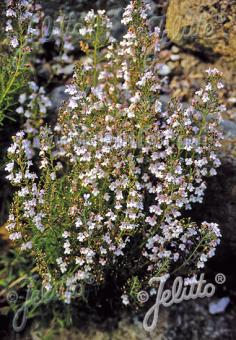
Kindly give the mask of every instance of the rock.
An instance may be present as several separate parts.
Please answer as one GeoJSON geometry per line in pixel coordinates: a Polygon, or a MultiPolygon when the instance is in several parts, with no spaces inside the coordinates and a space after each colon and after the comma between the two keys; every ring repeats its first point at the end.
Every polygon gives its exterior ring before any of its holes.
{"type": "Polygon", "coordinates": [[[176,61],[180,60],[180,55],[176,54],[172,54],[170,58],[172,61],[176,61]]]}
{"type": "Polygon", "coordinates": [[[168,309],[169,316],[168,319],[168,330],[165,335],[164,339],[169,340],[229,340],[236,339],[235,320],[235,309],[231,311],[229,310],[222,314],[213,315],[209,314],[208,307],[210,301],[206,298],[192,301],[183,302],[177,305],[174,305],[168,309]]]}
{"type": "Polygon", "coordinates": [[[232,121],[228,120],[223,120],[221,123],[222,129],[223,127],[224,135],[228,138],[236,138],[236,123],[232,121]]]}
{"type": "Polygon", "coordinates": [[[228,100],[228,102],[233,103],[231,104],[236,104],[236,98],[234,97],[230,97],[228,100]]]}
{"type": "Polygon", "coordinates": [[[219,299],[216,301],[212,301],[209,305],[209,313],[212,315],[219,314],[225,312],[226,309],[230,303],[230,298],[228,297],[224,297],[220,299],[219,299]]]}
{"type": "MultiPolygon", "coordinates": [[[[63,329],[53,329],[52,333],[55,337],[55,339],[62,340],[66,339],[77,340],[85,340],[89,339],[94,340],[122,340],[126,339],[133,340],[165,340],[165,332],[168,327],[167,320],[167,313],[162,311],[160,317],[158,326],[152,333],[148,333],[143,329],[142,322],[142,318],[123,316],[120,317],[120,320],[107,318],[106,322],[98,323],[94,323],[88,318],[86,322],[80,327],[69,330],[63,329]]],[[[42,339],[47,334],[48,330],[39,330],[38,326],[35,322],[31,327],[30,334],[33,340],[36,333],[42,339]]]]}
{"type": "Polygon", "coordinates": [[[178,54],[180,51],[180,49],[175,45],[174,44],[171,48],[171,52],[175,54],[178,54]]]}
{"type": "Polygon", "coordinates": [[[49,95],[49,97],[52,103],[51,111],[54,112],[58,111],[63,102],[64,100],[65,102],[68,98],[68,94],[65,93],[66,86],[59,86],[55,88],[54,88],[49,95]]]}
{"type": "Polygon", "coordinates": [[[124,33],[125,33],[125,29],[126,30],[124,25],[122,25],[121,21],[123,12],[122,8],[113,8],[107,11],[108,18],[109,17],[111,19],[113,26],[112,30],[112,34],[116,39],[120,40],[124,33]]]}
{"type": "Polygon", "coordinates": [[[166,28],[169,38],[174,42],[184,47],[203,54],[207,57],[212,57],[215,59],[222,56],[229,60],[235,61],[236,45],[236,29],[235,25],[236,5],[235,0],[202,0],[198,1],[192,0],[171,0],[168,7],[166,28]]]}
{"type": "MultiPolygon", "coordinates": [[[[225,312],[224,314],[214,315],[209,314],[208,309],[209,299],[198,299],[200,300],[184,302],[167,308],[161,307],[157,326],[153,332],[149,333],[144,330],[142,325],[143,317],[134,317],[125,315],[121,315],[119,320],[108,318],[103,322],[100,323],[91,321],[91,315],[88,315],[85,321],[81,324],[76,325],[76,328],[68,329],[50,328],[51,338],[61,340],[67,339],[74,340],[85,340],[89,339],[94,340],[122,340],[126,339],[133,340],[206,340],[210,339],[213,340],[230,340],[235,339],[236,334],[235,329],[235,310],[225,312]]],[[[44,339],[49,332],[49,329],[40,329],[40,325],[35,321],[31,326],[29,339],[44,339]]]]}
{"type": "Polygon", "coordinates": [[[55,70],[57,75],[72,76],[74,71],[75,65],[75,63],[72,63],[67,65],[63,67],[62,68],[59,64],[53,69],[55,70]]]}
{"type": "Polygon", "coordinates": [[[44,63],[42,64],[38,67],[37,68],[37,73],[38,77],[44,81],[49,80],[52,74],[52,72],[51,65],[48,63],[44,63]]]}
{"type": "Polygon", "coordinates": [[[166,76],[170,74],[171,73],[171,69],[168,65],[164,64],[162,65],[161,66],[158,72],[160,74],[158,75],[165,76],[166,76]]]}

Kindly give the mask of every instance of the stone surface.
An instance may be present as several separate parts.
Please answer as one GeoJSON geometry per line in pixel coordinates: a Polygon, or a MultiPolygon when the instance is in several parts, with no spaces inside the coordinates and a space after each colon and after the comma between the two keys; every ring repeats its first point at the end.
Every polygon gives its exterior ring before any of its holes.
{"type": "MultiPolygon", "coordinates": [[[[234,340],[236,337],[236,331],[234,327],[236,319],[236,311],[234,308],[228,309],[223,314],[215,315],[210,315],[208,309],[209,304],[213,301],[206,298],[193,301],[183,302],[168,308],[161,307],[158,321],[156,329],[151,333],[147,333],[142,327],[143,316],[135,317],[125,315],[121,316],[119,320],[110,318],[103,322],[97,323],[90,321],[89,316],[83,325],[77,327],[69,330],[56,328],[46,329],[41,329],[37,321],[32,324],[30,330],[25,334],[24,339],[29,340],[54,339],[61,340],[67,339],[74,340],[137,340],[229,340],[234,340]]],[[[8,336],[7,340],[16,339],[8,336]]]]}
{"type": "Polygon", "coordinates": [[[112,30],[112,35],[117,39],[121,39],[125,32],[125,28],[124,25],[122,25],[121,21],[123,12],[122,8],[112,8],[107,11],[107,14],[111,19],[113,25],[112,30]]]}
{"type": "Polygon", "coordinates": [[[164,337],[168,327],[168,317],[167,311],[163,311],[160,316],[158,326],[152,333],[148,333],[143,329],[142,322],[142,316],[141,318],[124,315],[120,317],[120,320],[116,319],[108,319],[104,322],[98,323],[91,322],[89,319],[80,327],[69,330],[61,330],[51,329],[41,330],[37,323],[33,324],[29,336],[26,338],[29,340],[33,340],[46,339],[45,335],[49,334],[51,332],[51,339],[63,340],[67,339],[74,340],[124,340],[168,340],[164,337]]]}
{"type": "Polygon", "coordinates": [[[227,120],[223,120],[221,123],[221,125],[223,129],[225,136],[229,138],[236,138],[236,123],[233,121],[227,120]]]}
{"type": "Polygon", "coordinates": [[[61,107],[62,103],[68,99],[68,94],[65,93],[65,91],[66,87],[63,85],[61,86],[59,86],[53,89],[49,95],[49,97],[52,103],[51,111],[54,112],[59,111],[57,110],[61,107]]]}
{"type": "Polygon", "coordinates": [[[178,304],[180,305],[175,305],[168,310],[169,315],[168,318],[168,329],[165,335],[165,340],[231,340],[236,339],[236,333],[235,324],[236,318],[235,309],[232,309],[222,314],[216,315],[210,315],[208,311],[209,300],[205,298],[203,299],[199,299],[195,301],[189,301],[178,304]]]}
{"type": "Polygon", "coordinates": [[[212,301],[209,305],[209,313],[213,315],[217,314],[224,313],[228,306],[229,306],[230,302],[230,298],[228,297],[224,297],[215,301],[212,301]]]}
{"type": "Polygon", "coordinates": [[[189,48],[214,59],[222,56],[231,61],[235,62],[236,44],[236,28],[235,24],[236,6],[235,0],[201,0],[197,1],[193,0],[170,0],[167,15],[167,28],[168,34],[171,40],[185,48],[189,48]]]}

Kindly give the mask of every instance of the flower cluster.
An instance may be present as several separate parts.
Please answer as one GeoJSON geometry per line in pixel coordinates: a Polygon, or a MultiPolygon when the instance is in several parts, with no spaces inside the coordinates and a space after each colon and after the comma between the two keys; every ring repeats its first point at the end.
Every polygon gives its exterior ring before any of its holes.
{"type": "Polygon", "coordinates": [[[47,116],[47,113],[51,106],[51,102],[47,95],[43,86],[39,86],[33,81],[28,82],[28,83],[28,93],[22,93],[19,97],[18,101],[20,105],[16,110],[17,113],[25,118],[24,131],[27,135],[27,140],[32,142],[32,150],[39,147],[39,130],[42,125],[44,120],[47,116]]]}
{"type": "Polygon", "coordinates": [[[223,86],[220,80],[221,74],[216,70],[208,70],[208,82],[205,88],[197,92],[188,108],[172,100],[164,110],[159,98],[163,81],[159,74],[158,53],[160,49],[159,29],[152,31],[148,24],[148,7],[139,0],[133,0],[124,12],[123,22],[128,25],[128,30],[121,42],[116,42],[109,33],[111,26],[103,11],[87,13],[81,34],[83,38],[81,45],[87,56],[84,63],[79,63],[72,84],[68,85],[66,91],[70,96],[68,103],[62,108],[54,131],[43,127],[40,133],[40,156],[38,177],[32,170],[31,153],[23,134],[18,134],[9,150],[8,178],[21,189],[15,194],[8,226],[12,238],[20,248],[29,251],[35,257],[38,271],[42,278],[43,285],[49,289],[61,282],[65,283],[58,292],[69,304],[77,283],[85,285],[91,275],[98,285],[105,283],[107,275],[112,275],[121,281],[123,303],[128,305],[134,281],[144,285],[152,276],[165,276],[186,264],[190,265],[192,271],[204,267],[206,261],[213,256],[221,235],[217,224],[205,222],[199,225],[183,216],[183,212],[190,209],[195,202],[202,203],[206,185],[206,177],[215,175],[220,163],[216,153],[222,137],[217,125],[224,107],[219,106],[217,92],[223,86]]]}
{"type": "Polygon", "coordinates": [[[2,88],[2,92],[0,95],[0,110],[7,114],[14,108],[17,113],[26,118],[26,132],[31,134],[37,135],[36,131],[42,123],[42,121],[50,104],[45,95],[43,87],[37,85],[33,82],[29,82],[29,75],[32,69],[30,66],[33,61],[34,54],[36,49],[37,42],[41,33],[40,26],[43,16],[42,8],[33,1],[16,1],[8,0],[6,6],[6,21],[5,34],[6,38],[4,41],[8,47],[7,52],[1,56],[1,67],[2,77],[4,81],[2,88]],[[19,96],[19,89],[26,92],[19,96]],[[16,106],[17,97],[19,97],[19,107],[16,106]]]}
{"type": "MultiPolygon", "coordinates": [[[[7,0],[6,16],[7,20],[5,29],[9,44],[13,49],[10,53],[15,53],[20,62],[15,67],[18,72],[20,64],[31,65],[35,68],[38,62],[37,53],[42,50],[45,39],[42,39],[42,35],[46,34],[44,30],[45,13],[43,11],[41,6],[33,1],[19,0],[17,1],[7,0]]],[[[39,144],[38,142],[39,128],[43,125],[46,118],[48,118],[48,112],[51,106],[50,100],[46,95],[45,87],[38,80],[36,74],[33,81],[28,81],[26,75],[24,85],[25,93],[21,94],[18,101],[19,105],[16,109],[16,113],[24,117],[24,126],[23,128],[27,135],[27,138],[32,141],[32,147],[37,148],[39,144]]],[[[58,50],[58,56],[54,58],[52,67],[51,68],[54,75],[58,74],[61,65],[73,63],[73,56],[69,54],[74,50],[71,34],[62,34],[63,17],[56,18],[56,25],[53,30],[51,39],[55,41],[55,45],[58,50]]],[[[48,86],[48,79],[45,85],[48,86]]]]}
{"type": "Polygon", "coordinates": [[[10,44],[13,49],[15,49],[23,45],[27,42],[36,37],[39,37],[40,31],[38,27],[34,27],[39,24],[41,15],[41,6],[35,4],[34,0],[16,0],[18,1],[11,0],[7,0],[7,5],[6,14],[7,20],[6,24],[5,31],[10,40],[10,44]]]}
{"type": "Polygon", "coordinates": [[[28,65],[30,49],[28,42],[33,36],[37,36],[38,30],[33,28],[36,23],[38,23],[39,17],[37,12],[37,8],[33,5],[33,1],[14,1],[10,0],[6,2],[6,21],[5,32],[2,32],[2,44],[4,48],[1,51],[0,61],[1,75],[0,106],[0,125],[5,117],[9,118],[11,113],[15,107],[16,98],[19,94],[19,89],[24,88],[27,82],[29,71],[28,65]]]}

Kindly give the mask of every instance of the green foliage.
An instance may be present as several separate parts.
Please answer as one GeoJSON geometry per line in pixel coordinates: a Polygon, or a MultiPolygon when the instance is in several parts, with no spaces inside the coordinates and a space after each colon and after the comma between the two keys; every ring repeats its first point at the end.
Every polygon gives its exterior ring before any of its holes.
{"type": "Polygon", "coordinates": [[[27,83],[29,67],[27,65],[27,59],[28,53],[22,42],[20,46],[16,51],[9,51],[3,47],[0,53],[0,125],[2,125],[4,118],[14,119],[14,114],[12,114],[14,108],[17,104],[17,100],[19,95],[23,90],[27,83]]]}
{"type": "MultiPolygon", "coordinates": [[[[0,126],[2,125],[5,118],[13,120],[15,119],[13,111],[17,104],[18,97],[22,92],[27,83],[29,71],[28,60],[30,49],[27,45],[28,45],[27,23],[21,21],[21,12],[16,10],[13,18],[10,18],[9,22],[11,26],[10,30],[5,28],[7,24],[3,19],[0,28],[1,37],[0,46],[0,126]],[[15,39],[15,45],[13,42],[15,39]]],[[[6,9],[2,10],[3,14],[6,9]]],[[[0,7],[4,7],[2,3],[0,7]]]]}

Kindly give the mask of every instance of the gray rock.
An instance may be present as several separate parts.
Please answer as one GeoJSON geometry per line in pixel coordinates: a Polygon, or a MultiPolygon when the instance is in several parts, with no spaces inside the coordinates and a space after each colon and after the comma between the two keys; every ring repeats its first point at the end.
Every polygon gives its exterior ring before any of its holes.
{"type": "Polygon", "coordinates": [[[162,94],[164,95],[160,95],[160,101],[162,104],[162,110],[166,110],[168,106],[169,102],[170,104],[171,97],[168,95],[162,94]]]}
{"type": "Polygon", "coordinates": [[[62,75],[69,76],[73,75],[75,64],[73,63],[71,64],[69,64],[64,67],[61,67],[59,64],[58,67],[57,66],[56,70],[57,75],[62,75]]]}
{"type": "Polygon", "coordinates": [[[161,65],[161,66],[158,72],[160,74],[158,75],[165,76],[166,76],[170,74],[171,72],[171,70],[169,66],[165,64],[161,65]]]}
{"type": "Polygon", "coordinates": [[[55,88],[54,88],[49,95],[49,97],[52,103],[51,111],[54,112],[58,111],[63,102],[64,100],[65,102],[68,98],[68,94],[65,93],[66,86],[59,86],[55,88]]]}
{"type": "Polygon", "coordinates": [[[225,136],[231,138],[235,138],[236,136],[236,123],[232,121],[228,120],[223,120],[221,123],[221,125],[223,129],[225,136]]]}
{"type": "Polygon", "coordinates": [[[117,39],[120,40],[123,35],[124,34],[126,29],[124,25],[122,25],[121,20],[123,12],[122,8],[114,8],[107,11],[107,14],[111,20],[113,25],[112,31],[112,35],[117,39]]]}
{"type": "Polygon", "coordinates": [[[226,309],[230,303],[230,298],[228,297],[224,297],[215,301],[212,301],[209,305],[209,313],[212,315],[221,314],[219,313],[224,313],[226,309]]]}
{"type": "Polygon", "coordinates": [[[163,339],[168,340],[231,340],[236,339],[235,320],[235,309],[231,311],[227,311],[221,314],[213,315],[209,314],[208,307],[210,301],[206,298],[204,299],[199,299],[195,301],[189,301],[180,303],[169,308],[167,310],[169,314],[168,321],[168,329],[163,339]]]}
{"type": "Polygon", "coordinates": [[[37,73],[39,77],[45,81],[49,79],[51,75],[51,68],[49,63],[44,63],[40,65],[37,69],[37,73]]]}

